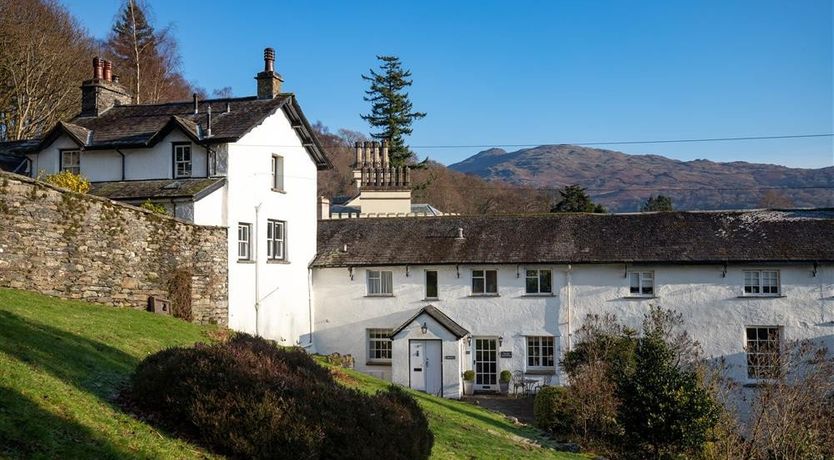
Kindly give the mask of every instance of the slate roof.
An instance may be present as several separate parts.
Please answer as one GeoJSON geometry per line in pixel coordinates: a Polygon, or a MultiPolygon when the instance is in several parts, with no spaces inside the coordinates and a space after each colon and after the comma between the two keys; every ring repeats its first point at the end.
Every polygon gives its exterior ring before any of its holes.
{"type": "Polygon", "coordinates": [[[115,200],[122,200],[126,201],[152,199],[192,199],[196,201],[221,187],[225,184],[225,178],[196,178],[184,179],[143,180],[127,181],[97,182],[91,183],[90,193],[99,196],[115,200]]]}
{"type": "Polygon", "coordinates": [[[97,117],[77,117],[68,122],[60,122],[42,138],[23,146],[7,146],[0,142],[0,152],[14,148],[23,153],[41,150],[62,134],[67,134],[81,147],[86,150],[122,148],[141,148],[153,145],[174,129],[180,129],[196,143],[206,145],[237,141],[278,109],[284,111],[308,152],[321,170],[330,167],[330,162],[315,136],[294,95],[290,93],[283,93],[272,99],[258,99],[254,97],[216,99],[199,101],[199,113],[195,115],[193,101],[152,104],[124,105],[113,107],[97,117]],[[212,112],[212,136],[207,136],[207,110],[210,105],[212,112]],[[226,112],[227,104],[230,110],[226,112]]]}
{"type": "Polygon", "coordinates": [[[773,210],[615,214],[572,214],[459,216],[323,220],[319,222],[317,255],[311,266],[322,267],[438,264],[625,263],[694,263],[808,261],[834,262],[834,209],[816,210],[773,210]],[[464,239],[457,239],[459,227],[463,232],[464,239]]]}
{"type": "Polygon", "coordinates": [[[464,328],[446,315],[441,310],[431,305],[422,308],[414,315],[395,329],[394,329],[390,335],[391,339],[395,336],[420,316],[425,313],[454,335],[459,339],[469,335],[469,331],[464,328]]]}

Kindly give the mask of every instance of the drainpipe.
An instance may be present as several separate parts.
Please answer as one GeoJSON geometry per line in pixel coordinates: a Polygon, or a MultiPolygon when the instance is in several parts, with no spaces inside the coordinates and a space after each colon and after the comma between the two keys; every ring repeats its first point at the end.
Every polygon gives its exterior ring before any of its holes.
{"type": "Polygon", "coordinates": [[[567,301],[567,345],[568,351],[572,351],[572,282],[571,277],[572,267],[569,263],[567,267],[566,278],[566,283],[567,289],[566,293],[567,301]]]}
{"type": "Polygon", "coordinates": [[[253,235],[250,235],[253,259],[255,264],[255,281],[254,285],[255,295],[255,302],[254,306],[255,310],[255,335],[260,337],[259,328],[259,311],[260,305],[259,282],[259,259],[257,249],[259,220],[259,209],[263,203],[261,201],[255,208],[255,220],[253,228],[253,235]]]}
{"type": "Polygon", "coordinates": [[[115,151],[121,155],[121,180],[124,181],[126,176],[125,163],[125,155],[121,150],[117,149],[115,151]]]}

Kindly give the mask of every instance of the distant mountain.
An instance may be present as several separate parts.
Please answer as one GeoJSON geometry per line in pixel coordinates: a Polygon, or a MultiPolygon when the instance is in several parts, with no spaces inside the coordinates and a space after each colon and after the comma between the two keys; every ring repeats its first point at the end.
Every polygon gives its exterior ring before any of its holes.
{"type": "Polygon", "coordinates": [[[766,207],[834,207],[834,167],[815,169],[790,168],[777,165],[740,162],[720,163],[706,160],[680,161],[657,155],[631,155],[620,152],[568,145],[544,145],[511,152],[496,148],[483,151],[463,161],[448,166],[453,170],[482,177],[489,180],[536,188],[558,188],[575,183],[587,188],[593,198],[613,211],[637,211],[642,202],[651,195],[663,194],[672,197],[676,209],[728,209],[766,207]]]}

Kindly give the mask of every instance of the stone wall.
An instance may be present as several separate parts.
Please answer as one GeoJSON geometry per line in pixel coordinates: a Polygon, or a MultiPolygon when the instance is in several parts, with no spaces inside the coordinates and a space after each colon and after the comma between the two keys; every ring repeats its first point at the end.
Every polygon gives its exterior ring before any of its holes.
{"type": "Polygon", "coordinates": [[[190,297],[190,315],[194,322],[227,324],[228,317],[227,228],[198,226],[103,198],[69,192],[22,176],[0,172],[0,286],[28,290],[65,298],[143,309],[147,308],[149,295],[179,300],[172,310],[187,309],[190,297]]]}

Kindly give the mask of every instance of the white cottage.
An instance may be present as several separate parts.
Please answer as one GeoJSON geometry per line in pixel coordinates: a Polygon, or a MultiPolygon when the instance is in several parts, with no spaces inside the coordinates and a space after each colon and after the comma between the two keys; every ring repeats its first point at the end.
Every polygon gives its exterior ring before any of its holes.
{"type": "Polygon", "coordinates": [[[32,174],[71,171],[86,176],[92,183],[91,193],[137,205],[147,200],[165,206],[175,216],[197,224],[228,226],[229,326],[237,330],[256,333],[289,345],[311,343],[311,290],[309,266],[315,255],[317,171],[331,166],[293,94],[282,92],[282,78],[274,69],[274,51],[268,47],[264,53],[264,70],[256,75],[258,96],[180,102],[155,104],[131,104],[131,97],[113,74],[109,61],[93,60],[93,78],[82,83],[82,110],[77,117],[57,125],[41,139],[4,144],[0,150],[26,156],[32,174]]]}
{"type": "Polygon", "coordinates": [[[611,313],[637,327],[652,303],[682,312],[688,329],[710,358],[726,357],[732,379],[751,385],[767,374],[766,364],[774,361],[760,358],[788,340],[815,338],[834,349],[834,210],[803,210],[793,211],[683,212],[609,215],[573,214],[415,218],[378,218],[320,221],[318,254],[313,264],[315,347],[319,353],[352,353],[360,370],[408,386],[452,398],[461,397],[463,370],[476,371],[475,390],[496,391],[501,370],[523,373],[526,379],[553,384],[565,382],[558,361],[573,345],[573,336],[588,314],[611,313]]]}

